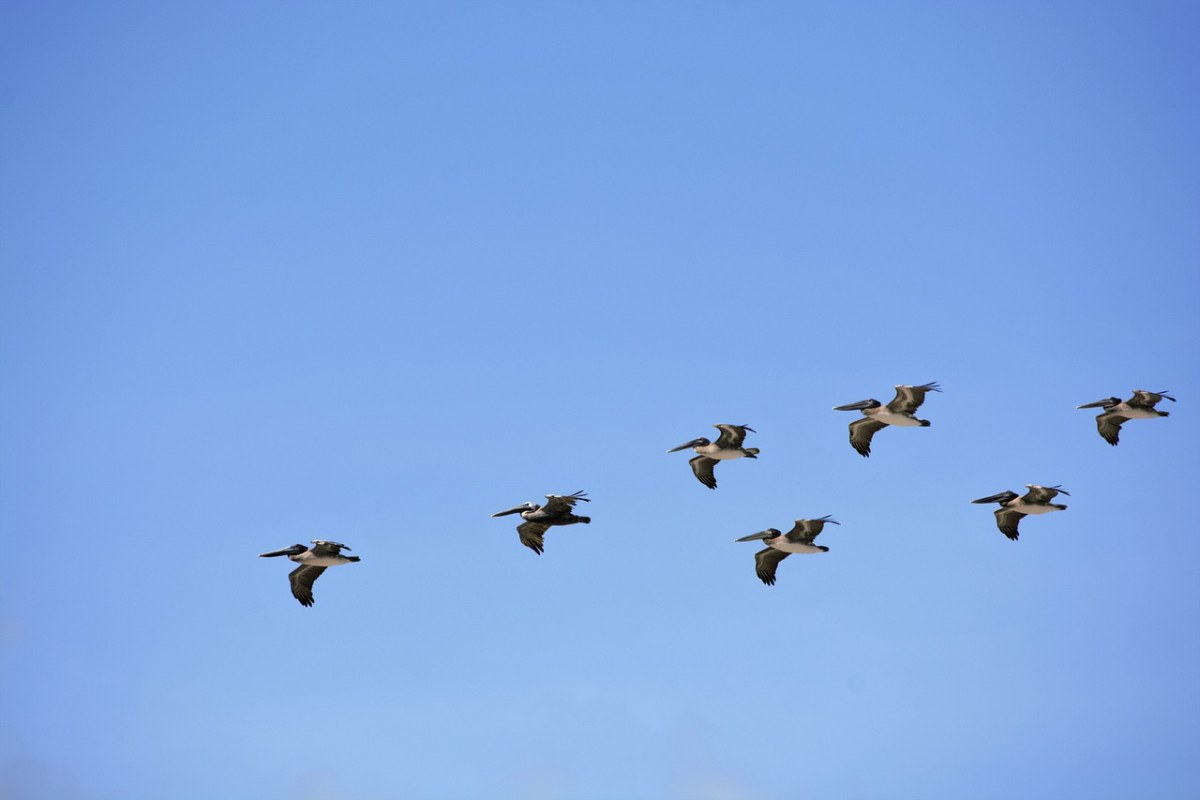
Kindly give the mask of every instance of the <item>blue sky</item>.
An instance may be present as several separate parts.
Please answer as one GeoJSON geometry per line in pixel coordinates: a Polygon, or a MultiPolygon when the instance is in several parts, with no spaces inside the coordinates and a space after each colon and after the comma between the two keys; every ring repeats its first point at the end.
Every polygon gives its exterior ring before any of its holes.
{"type": "Polygon", "coordinates": [[[1200,548],[1193,522],[1200,357],[1199,9],[1191,3],[9,3],[0,10],[0,532],[13,560],[0,591],[0,795],[33,800],[500,798],[1191,798],[1200,794],[1200,548]],[[869,461],[852,452],[838,405],[934,379],[945,387],[921,408],[932,427],[880,432],[869,461]],[[748,533],[828,513],[843,522],[821,536],[830,553],[787,559],[773,588],[755,579],[748,533]],[[722,422],[752,424],[760,459],[719,465],[717,492],[700,487],[674,447],[722,422]],[[542,558],[521,547],[503,507],[583,488],[593,524],[550,531],[542,558]],[[285,564],[256,554],[320,537],[348,543],[363,561],[325,573],[307,610],[289,596],[285,564]],[[1171,419],[1129,423],[1112,449],[1076,405],[1137,388],[1174,391],[1171,419]],[[972,499],[1029,483],[1065,485],[1067,512],[1026,520],[1014,545],[972,499]]]}

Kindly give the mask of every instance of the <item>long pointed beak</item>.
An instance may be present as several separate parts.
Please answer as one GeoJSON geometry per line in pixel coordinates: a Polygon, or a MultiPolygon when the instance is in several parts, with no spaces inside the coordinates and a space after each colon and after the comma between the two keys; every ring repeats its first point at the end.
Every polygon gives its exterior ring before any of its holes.
{"type": "Polygon", "coordinates": [[[1106,399],[1085,404],[1077,406],[1077,409],[1085,409],[1089,408],[1106,407],[1110,402],[1106,397],[1106,399]]]}
{"type": "Polygon", "coordinates": [[[778,535],[778,531],[772,529],[768,529],[763,531],[736,539],[735,542],[743,542],[755,540],[764,540],[778,535]]]}
{"type": "Polygon", "coordinates": [[[290,555],[297,552],[294,547],[287,548],[260,554],[260,557],[274,557],[290,555]]]}
{"type": "Polygon", "coordinates": [[[672,453],[691,448],[696,446],[701,443],[700,439],[695,439],[668,450],[667,453],[672,453]]]}
{"type": "Polygon", "coordinates": [[[499,512],[495,513],[490,516],[494,518],[509,515],[525,510],[526,506],[523,505],[515,507],[499,512]]]}
{"type": "Polygon", "coordinates": [[[1001,493],[970,501],[974,504],[985,504],[999,501],[1001,497],[1003,497],[1005,493],[1001,493]]]}
{"type": "Polygon", "coordinates": [[[832,410],[847,411],[861,410],[867,408],[870,404],[870,400],[864,400],[855,403],[839,406],[837,406],[832,410]]]}

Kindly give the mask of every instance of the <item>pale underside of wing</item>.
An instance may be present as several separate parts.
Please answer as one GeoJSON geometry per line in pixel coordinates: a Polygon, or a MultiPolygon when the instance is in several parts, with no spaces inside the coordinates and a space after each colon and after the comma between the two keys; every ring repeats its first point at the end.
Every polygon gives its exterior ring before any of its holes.
{"type": "Polygon", "coordinates": [[[715,443],[719,449],[738,449],[742,447],[745,439],[748,428],[744,426],[725,424],[713,425],[721,432],[715,443]]]}
{"type": "Polygon", "coordinates": [[[756,566],[756,574],[765,585],[774,585],[776,581],[776,568],[781,561],[788,557],[789,553],[768,547],[757,552],[755,556],[756,566]]]}
{"type": "Polygon", "coordinates": [[[704,456],[696,456],[688,461],[696,477],[702,484],[711,489],[716,489],[717,483],[714,474],[714,468],[718,461],[704,456]]]}
{"type": "Polygon", "coordinates": [[[314,604],[314,598],[312,588],[315,581],[327,568],[322,566],[303,565],[289,573],[289,578],[293,595],[303,606],[310,607],[314,604]]]}
{"type": "Polygon", "coordinates": [[[1019,539],[1018,524],[1020,519],[1026,516],[1026,514],[1009,509],[1002,508],[995,511],[996,522],[1000,531],[1011,540],[1015,541],[1019,539]]]}
{"type": "Polygon", "coordinates": [[[1111,445],[1116,446],[1119,442],[1120,427],[1127,419],[1119,415],[1107,413],[1102,413],[1096,417],[1098,431],[1102,438],[1111,445]]]}
{"type": "Polygon", "coordinates": [[[521,542],[524,546],[528,547],[538,554],[542,554],[544,550],[544,542],[543,535],[550,526],[543,523],[527,521],[516,527],[521,542]]]}
{"type": "Polygon", "coordinates": [[[872,438],[875,433],[888,425],[884,423],[865,417],[849,424],[849,436],[851,445],[862,456],[869,457],[872,438]]]}

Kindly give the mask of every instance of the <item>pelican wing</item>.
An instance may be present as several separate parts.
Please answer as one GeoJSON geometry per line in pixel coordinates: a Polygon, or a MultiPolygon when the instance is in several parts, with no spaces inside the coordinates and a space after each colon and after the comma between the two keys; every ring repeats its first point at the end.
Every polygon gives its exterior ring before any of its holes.
{"type": "Polygon", "coordinates": [[[718,461],[704,456],[696,456],[688,461],[696,477],[702,484],[711,489],[717,489],[717,483],[714,474],[714,468],[718,461]]]}
{"type": "Polygon", "coordinates": [[[578,491],[570,495],[563,496],[553,495],[546,495],[547,503],[542,507],[541,511],[548,516],[554,516],[570,513],[577,501],[590,502],[584,491],[578,491]]]}
{"type": "Polygon", "coordinates": [[[312,546],[311,551],[317,556],[339,555],[342,549],[350,550],[352,549],[343,544],[335,542],[322,540],[312,540],[312,546]]]}
{"type": "Polygon", "coordinates": [[[828,516],[817,519],[802,519],[796,520],[794,526],[785,536],[791,541],[798,541],[813,542],[822,531],[825,525],[828,521],[834,524],[839,524],[828,516]]]}
{"type": "Polygon", "coordinates": [[[1098,431],[1102,438],[1111,445],[1116,446],[1119,442],[1119,436],[1120,428],[1128,419],[1120,415],[1105,412],[1096,416],[1098,431]]]}
{"type": "Polygon", "coordinates": [[[1011,540],[1015,541],[1019,539],[1018,524],[1020,519],[1026,516],[1026,514],[1002,507],[994,512],[999,530],[1011,540]]]}
{"type": "Polygon", "coordinates": [[[870,418],[864,417],[849,424],[849,435],[850,443],[857,452],[864,457],[869,457],[872,437],[877,432],[887,426],[887,423],[877,421],[870,418]]]}
{"type": "Polygon", "coordinates": [[[1048,502],[1059,494],[1069,494],[1059,486],[1049,487],[1035,486],[1028,486],[1029,490],[1022,498],[1022,502],[1028,505],[1037,505],[1044,504],[1048,502]]]}
{"type": "Polygon", "coordinates": [[[745,425],[716,424],[714,426],[721,432],[715,443],[719,449],[738,449],[742,447],[746,436],[747,431],[753,432],[753,429],[745,425]]]}
{"type": "Polygon", "coordinates": [[[1164,398],[1173,401],[1174,403],[1175,399],[1164,392],[1151,392],[1144,390],[1135,390],[1133,398],[1128,401],[1128,405],[1135,407],[1152,409],[1164,398]]]}
{"type": "Polygon", "coordinates": [[[924,402],[926,394],[931,391],[942,391],[936,382],[931,382],[926,384],[914,386],[905,385],[896,387],[896,396],[887,406],[890,411],[897,413],[913,413],[924,402]]]}
{"type": "Polygon", "coordinates": [[[289,573],[289,579],[293,596],[304,606],[311,607],[314,603],[314,598],[312,588],[315,581],[327,568],[322,566],[303,565],[289,573]]]}
{"type": "Polygon", "coordinates": [[[516,527],[521,541],[524,546],[528,547],[541,556],[544,550],[544,541],[543,536],[550,526],[546,524],[537,522],[527,521],[516,527]]]}
{"type": "Polygon", "coordinates": [[[776,569],[779,563],[791,554],[773,548],[768,547],[757,552],[755,556],[756,568],[756,574],[765,585],[774,585],[776,581],[776,569]]]}

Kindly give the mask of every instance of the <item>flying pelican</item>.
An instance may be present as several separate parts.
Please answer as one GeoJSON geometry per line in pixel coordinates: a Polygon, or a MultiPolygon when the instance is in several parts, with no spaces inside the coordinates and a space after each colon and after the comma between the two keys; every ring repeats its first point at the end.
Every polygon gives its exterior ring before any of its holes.
{"type": "Polygon", "coordinates": [[[1069,495],[1061,486],[1045,487],[1034,485],[1025,485],[1030,491],[1019,497],[1015,492],[1006,491],[970,502],[978,504],[997,502],[1002,506],[994,512],[999,530],[1011,540],[1015,541],[1019,538],[1018,525],[1020,520],[1027,515],[1038,515],[1067,509],[1066,505],[1048,502],[1058,494],[1069,495]]]}
{"type": "Polygon", "coordinates": [[[579,491],[567,496],[546,495],[547,503],[542,507],[530,501],[518,506],[490,515],[496,517],[517,513],[526,521],[516,527],[521,543],[540,555],[544,550],[543,534],[552,526],[567,525],[579,523],[589,524],[592,518],[585,516],[577,516],[572,512],[576,501],[590,502],[584,491],[579,491]]]}
{"type": "Polygon", "coordinates": [[[260,554],[260,557],[271,557],[286,556],[292,561],[301,565],[289,574],[289,578],[293,595],[303,606],[310,607],[314,604],[312,588],[315,581],[328,567],[361,561],[359,557],[341,555],[341,549],[350,550],[346,545],[330,541],[313,540],[311,549],[299,543],[280,550],[260,554]]]}
{"type": "Polygon", "coordinates": [[[807,554],[828,552],[829,548],[821,545],[815,545],[814,540],[822,531],[826,523],[840,524],[829,516],[816,519],[797,519],[793,528],[785,534],[776,529],[772,528],[735,540],[739,542],[761,539],[768,545],[765,549],[758,551],[755,556],[757,576],[767,585],[775,585],[777,565],[791,553],[800,553],[807,554]]]}
{"type": "Polygon", "coordinates": [[[913,412],[923,404],[927,391],[942,391],[936,382],[917,386],[897,385],[895,398],[886,405],[873,398],[846,405],[834,407],[834,410],[845,411],[860,410],[865,417],[849,424],[849,442],[862,457],[869,457],[871,441],[874,434],[888,425],[929,427],[931,423],[927,420],[918,419],[913,412]]]}
{"type": "Polygon", "coordinates": [[[700,437],[670,449],[668,454],[691,448],[698,454],[689,461],[696,478],[704,485],[711,489],[717,489],[717,484],[714,474],[714,468],[719,460],[729,460],[743,457],[756,458],[761,449],[742,447],[747,432],[756,432],[747,425],[714,424],[721,433],[715,443],[704,437],[700,437]]]}
{"type": "Polygon", "coordinates": [[[1122,402],[1119,397],[1111,397],[1076,407],[1080,409],[1101,407],[1105,410],[1096,417],[1098,431],[1102,438],[1114,447],[1118,444],[1120,427],[1126,421],[1132,419],[1145,419],[1169,416],[1169,412],[1155,410],[1156,403],[1165,398],[1175,403],[1175,398],[1168,395],[1166,391],[1154,392],[1143,390],[1134,390],[1134,396],[1130,399],[1122,402]]]}

